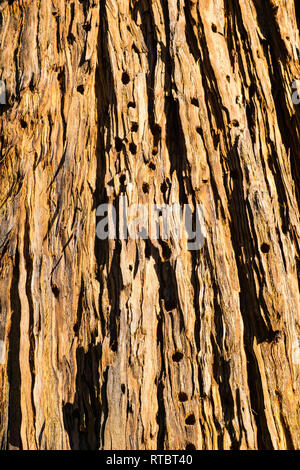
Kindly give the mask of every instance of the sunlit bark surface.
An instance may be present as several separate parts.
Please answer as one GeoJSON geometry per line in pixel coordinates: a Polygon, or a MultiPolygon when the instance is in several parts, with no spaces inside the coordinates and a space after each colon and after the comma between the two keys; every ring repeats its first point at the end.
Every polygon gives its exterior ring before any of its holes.
{"type": "Polygon", "coordinates": [[[0,444],[4,449],[299,449],[299,376],[300,302],[299,297],[300,105],[295,104],[293,83],[300,78],[299,0],[8,0],[0,2],[0,78],[5,84],[7,102],[0,105],[0,444]],[[187,239],[137,239],[100,241],[96,236],[97,208],[102,202],[117,205],[121,194],[129,204],[201,204],[206,238],[200,251],[188,251],[187,239]]]}

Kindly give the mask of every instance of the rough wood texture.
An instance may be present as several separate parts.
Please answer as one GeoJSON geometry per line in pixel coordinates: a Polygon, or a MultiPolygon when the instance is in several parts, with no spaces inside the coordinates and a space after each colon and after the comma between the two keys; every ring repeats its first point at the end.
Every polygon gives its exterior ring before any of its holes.
{"type": "Polygon", "coordinates": [[[299,0],[18,0],[0,2],[0,79],[6,83],[7,105],[0,105],[0,251],[0,442],[2,448],[39,449],[299,449],[299,367],[293,351],[300,338],[299,297],[300,107],[292,103],[292,81],[299,79],[299,0]],[[100,242],[96,236],[96,207],[103,202],[116,203],[120,194],[126,194],[130,203],[202,203],[207,238],[201,251],[188,251],[185,241],[137,240],[100,242]]]}

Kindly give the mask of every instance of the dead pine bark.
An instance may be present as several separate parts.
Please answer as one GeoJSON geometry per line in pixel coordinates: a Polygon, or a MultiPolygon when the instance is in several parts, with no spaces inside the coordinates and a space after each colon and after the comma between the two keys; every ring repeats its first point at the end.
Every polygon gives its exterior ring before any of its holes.
{"type": "Polygon", "coordinates": [[[300,449],[299,423],[300,257],[299,241],[300,163],[299,45],[299,2],[291,0],[8,0],[0,2],[0,78],[1,82],[0,127],[0,437],[1,449],[300,449]],[[129,205],[201,205],[204,242],[198,250],[188,248],[186,237],[109,239],[99,240],[97,208],[103,203],[118,207],[122,195],[129,205]]]}

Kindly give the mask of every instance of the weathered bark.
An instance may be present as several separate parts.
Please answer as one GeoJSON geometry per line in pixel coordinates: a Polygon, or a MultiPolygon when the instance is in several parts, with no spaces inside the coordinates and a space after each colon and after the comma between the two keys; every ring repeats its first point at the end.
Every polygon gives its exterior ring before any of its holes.
{"type": "Polygon", "coordinates": [[[292,83],[299,78],[299,2],[289,0],[18,0],[0,2],[0,79],[6,83],[7,105],[0,105],[0,220],[0,440],[2,448],[39,449],[286,449],[299,448],[299,364],[294,355],[300,337],[299,306],[300,107],[292,103],[292,83]],[[129,204],[176,203],[203,204],[206,239],[201,251],[188,251],[185,240],[114,240],[101,243],[96,236],[96,207],[105,201],[116,205],[120,194],[126,194],[129,204]]]}

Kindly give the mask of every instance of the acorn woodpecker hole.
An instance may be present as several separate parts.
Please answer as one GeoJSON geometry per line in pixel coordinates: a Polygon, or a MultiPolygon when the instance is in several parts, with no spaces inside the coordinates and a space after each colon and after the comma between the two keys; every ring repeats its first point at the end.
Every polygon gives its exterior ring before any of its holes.
{"type": "Polygon", "coordinates": [[[173,362],[177,362],[177,363],[181,361],[182,360],[184,356],[182,352],[178,351],[177,351],[173,354],[172,358],[173,362]]]}
{"type": "Polygon", "coordinates": [[[197,449],[196,448],[195,445],[191,443],[187,443],[186,446],[186,448],[184,448],[188,451],[192,451],[197,449]]]}
{"type": "Polygon", "coordinates": [[[149,193],[149,184],[147,183],[143,183],[142,188],[144,193],[147,194],[149,193]]]}
{"type": "Polygon", "coordinates": [[[115,146],[116,150],[118,153],[121,152],[122,148],[123,148],[123,144],[122,140],[118,137],[116,137],[115,140],[115,146]]]}
{"type": "Polygon", "coordinates": [[[154,171],[156,170],[156,165],[152,162],[149,163],[149,168],[154,171]]]}
{"type": "Polygon", "coordinates": [[[129,74],[127,72],[123,72],[122,77],[122,83],[125,85],[129,84],[130,80],[129,74]]]}
{"type": "Polygon", "coordinates": [[[135,143],[131,142],[129,146],[130,153],[131,152],[134,156],[137,152],[137,147],[135,143]]]}
{"type": "Polygon", "coordinates": [[[191,413],[186,417],[185,422],[188,425],[194,425],[196,422],[195,415],[192,413],[191,413]]]}
{"type": "Polygon", "coordinates": [[[139,127],[138,124],[139,123],[133,122],[132,124],[131,131],[133,132],[137,132],[139,127]]]}
{"type": "Polygon", "coordinates": [[[264,243],[261,245],[261,249],[262,253],[266,254],[269,253],[270,249],[270,245],[266,244],[268,243],[264,243]]]}
{"type": "Polygon", "coordinates": [[[186,393],[184,392],[180,392],[178,397],[180,402],[182,402],[182,403],[187,401],[188,399],[188,397],[186,393]]]}

